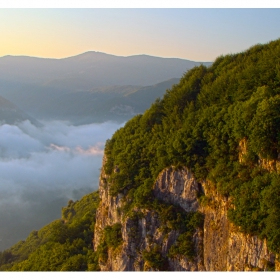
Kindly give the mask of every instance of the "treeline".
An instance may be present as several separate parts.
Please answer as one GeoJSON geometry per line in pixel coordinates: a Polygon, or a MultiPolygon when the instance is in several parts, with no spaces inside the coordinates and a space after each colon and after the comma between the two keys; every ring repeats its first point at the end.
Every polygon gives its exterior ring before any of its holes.
{"type": "Polygon", "coordinates": [[[92,242],[93,238],[96,211],[99,201],[98,191],[85,196],[79,201],[74,202],[71,200],[68,202],[68,206],[62,209],[62,218],[53,222],[39,230],[31,232],[27,239],[18,243],[9,249],[0,253],[0,270],[19,271],[98,271],[99,269],[97,257],[93,250],[93,246],[92,242]]]}
{"type": "Polygon", "coordinates": [[[262,238],[267,238],[269,247],[273,252],[280,253],[280,177],[275,168],[269,171],[260,164],[261,160],[265,160],[274,166],[279,156],[280,146],[280,39],[265,45],[257,45],[242,53],[218,57],[210,68],[203,66],[195,67],[184,75],[178,84],[173,86],[162,99],[158,99],[143,115],[139,115],[130,120],[124,127],[118,130],[106,144],[105,151],[107,158],[105,170],[110,177],[110,193],[114,196],[121,192],[125,195],[127,203],[123,210],[127,212],[136,207],[153,207],[154,201],[152,193],[152,186],[160,171],[169,166],[181,167],[186,166],[193,172],[197,180],[211,180],[222,195],[232,198],[233,205],[228,214],[230,219],[246,233],[255,234],[262,238]],[[245,143],[246,151],[241,156],[240,142],[245,143]]]}

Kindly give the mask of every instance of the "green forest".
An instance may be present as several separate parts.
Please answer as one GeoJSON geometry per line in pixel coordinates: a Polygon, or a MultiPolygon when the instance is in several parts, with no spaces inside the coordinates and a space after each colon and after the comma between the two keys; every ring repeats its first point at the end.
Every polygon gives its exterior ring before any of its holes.
{"type": "Polygon", "coordinates": [[[62,208],[62,219],[56,220],[37,231],[31,232],[27,239],[16,244],[11,248],[0,253],[0,270],[3,271],[90,271],[98,271],[99,267],[97,261],[96,253],[93,252],[92,242],[95,222],[95,215],[99,200],[99,196],[98,192],[94,192],[85,196],[79,201],[74,202],[70,200],[67,206],[62,208]]]}
{"type": "MultiPolygon", "coordinates": [[[[155,209],[169,228],[175,228],[182,231],[177,243],[170,250],[169,255],[183,254],[190,258],[193,256],[192,247],[186,240],[192,231],[203,223],[203,217],[197,213],[181,214],[181,210],[156,200],[153,196],[152,188],[157,176],[164,168],[172,166],[179,169],[185,166],[193,173],[198,182],[206,180],[212,182],[220,194],[231,199],[232,205],[227,216],[243,232],[267,239],[269,249],[275,253],[280,254],[280,177],[277,168],[280,152],[280,39],[264,45],[256,45],[244,52],[218,57],[210,67],[198,66],[185,73],[180,82],[167,91],[162,99],[157,99],[144,114],[135,116],[120,129],[106,142],[105,153],[107,159],[104,169],[109,178],[110,193],[113,197],[120,193],[124,195],[126,203],[122,210],[124,214],[134,216],[133,208],[155,209]],[[270,169],[264,168],[263,161],[269,162],[270,169]],[[245,153],[241,153],[240,143],[245,145],[245,153]],[[117,165],[118,172],[113,172],[117,165]]],[[[70,202],[62,211],[62,219],[54,222],[40,230],[32,232],[26,240],[1,253],[0,258],[1,270],[98,270],[98,260],[105,259],[108,247],[116,247],[121,243],[119,223],[105,230],[104,240],[97,252],[93,252],[92,243],[95,214],[98,203],[98,193],[87,195],[78,202],[70,202]]],[[[143,252],[143,258],[148,261],[157,260],[153,265],[160,269],[164,262],[156,250],[149,252],[143,252]]],[[[200,202],[207,203],[207,198],[202,192],[200,202]]]]}

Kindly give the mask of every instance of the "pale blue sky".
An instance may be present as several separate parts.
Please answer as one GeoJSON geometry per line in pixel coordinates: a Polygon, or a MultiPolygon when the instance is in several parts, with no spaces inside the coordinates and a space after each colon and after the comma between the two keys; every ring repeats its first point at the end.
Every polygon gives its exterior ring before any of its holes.
{"type": "Polygon", "coordinates": [[[137,54],[145,54],[164,57],[176,57],[199,61],[212,61],[218,56],[223,54],[240,52],[258,43],[265,43],[280,38],[280,9],[187,9],[96,9],[2,9],[0,11],[0,33],[1,37],[0,56],[9,55],[22,55],[59,58],[72,56],[81,53],[92,50],[118,55],[127,56],[137,54]]]}

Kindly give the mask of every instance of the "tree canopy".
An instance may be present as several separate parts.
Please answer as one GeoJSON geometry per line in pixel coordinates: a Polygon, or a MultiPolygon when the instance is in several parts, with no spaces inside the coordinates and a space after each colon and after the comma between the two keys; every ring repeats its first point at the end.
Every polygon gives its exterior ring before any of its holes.
{"type": "Polygon", "coordinates": [[[139,115],[131,119],[108,140],[105,149],[107,160],[105,171],[110,177],[110,191],[113,196],[122,193],[127,197],[127,204],[145,207],[152,207],[153,199],[151,190],[154,182],[160,171],[169,166],[181,167],[186,166],[192,171],[198,181],[207,179],[213,183],[221,194],[232,198],[233,206],[229,211],[229,218],[246,233],[255,234],[262,238],[267,238],[269,247],[273,252],[280,253],[279,215],[280,205],[278,197],[280,179],[276,169],[269,170],[259,163],[263,160],[276,164],[280,151],[280,39],[264,45],[257,45],[242,53],[218,57],[211,67],[198,66],[187,72],[181,79],[179,83],[168,90],[162,99],[158,99],[143,115],[139,115]],[[240,144],[243,140],[246,145],[246,152],[240,161],[240,144]],[[118,166],[119,172],[113,172],[114,166],[118,166]]]}

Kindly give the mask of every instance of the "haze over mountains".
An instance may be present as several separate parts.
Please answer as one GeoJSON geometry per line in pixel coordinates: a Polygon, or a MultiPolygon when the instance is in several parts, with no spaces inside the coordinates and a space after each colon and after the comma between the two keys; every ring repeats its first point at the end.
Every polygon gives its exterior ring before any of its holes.
{"type": "MultiPolygon", "coordinates": [[[[98,52],[91,51],[75,56],[62,59],[51,59],[20,56],[5,56],[0,59],[0,73],[2,81],[7,81],[18,82],[28,84],[38,84],[45,86],[74,90],[89,90],[96,87],[123,85],[132,85],[147,86],[155,84],[171,78],[180,78],[185,71],[201,63],[192,61],[174,58],[163,58],[144,55],[139,55],[124,57],[111,55],[98,52]]],[[[203,63],[209,65],[212,63],[203,63]]]]}
{"type": "MultiPolygon", "coordinates": [[[[122,57],[96,52],[88,52],[74,57],[59,59],[51,59],[28,57],[19,57],[7,56],[0,58],[0,94],[34,117],[40,119],[55,119],[68,120],[75,124],[107,121],[113,119],[122,122],[136,114],[145,111],[155,99],[162,96],[168,88],[179,81],[178,79],[190,68],[201,63],[187,60],[172,58],[163,58],[141,55],[122,57]]],[[[212,63],[205,62],[204,66],[212,63]]]]}
{"type": "Polygon", "coordinates": [[[144,112],[157,97],[162,97],[166,90],[179,81],[176,77],[167,81],[162,82],[153,86],[142,87],[138,86],[111,86],[99,88],[88,91],[78,91],[76,92],[52,88],[33,85],[27,87],[4,95],[16,104],[35,118],[47,120],[60,120],[69,121],[73,124],[77,125],[82,124],[87,124],[95,122],[102,122],[112,120],[122,122],[127,120],[136,114],[144,112]]]}

